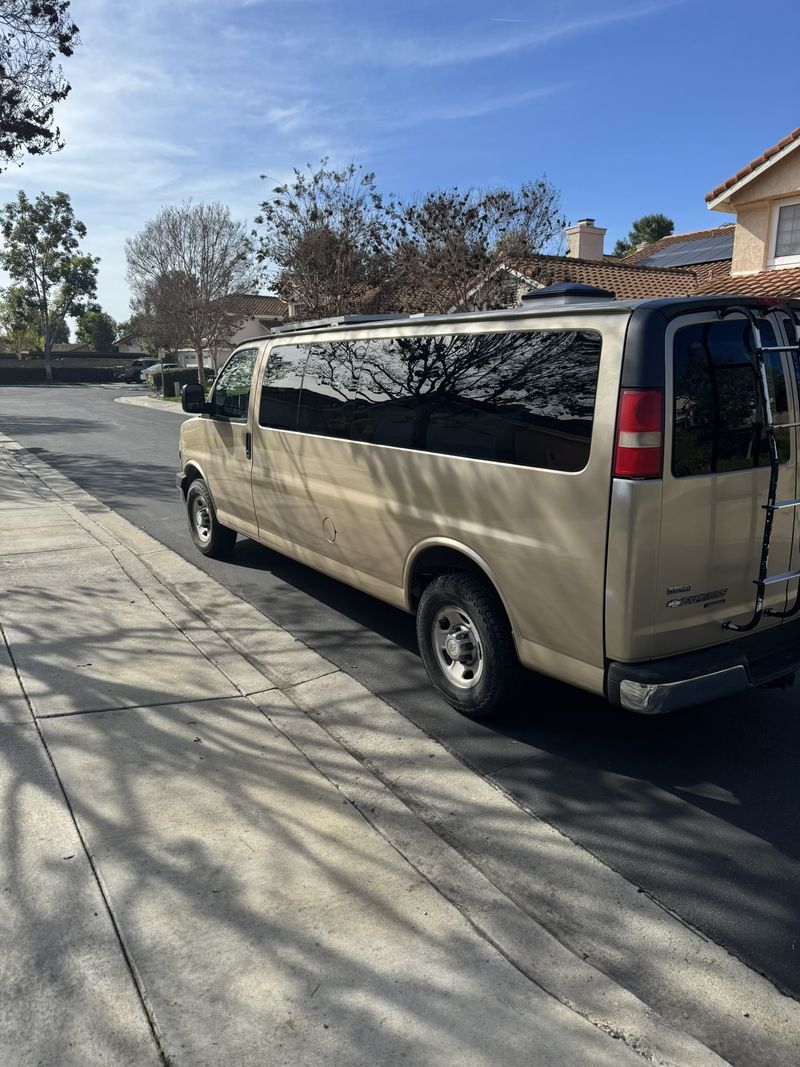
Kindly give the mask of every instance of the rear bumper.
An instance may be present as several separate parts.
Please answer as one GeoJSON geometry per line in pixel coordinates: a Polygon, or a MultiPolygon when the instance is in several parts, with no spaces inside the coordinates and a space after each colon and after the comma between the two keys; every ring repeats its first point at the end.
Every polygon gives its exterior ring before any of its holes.
{"type": "Polygon", "coordinates": [[[186,474],[181,471],[175,473],[175,482],[176,486],[181,492],[184,497],[186,496],[187,483],[188,479],[186,474]]]}
{"type": "Polygon", "coordinates": [[[749,689],[762,687],[786,678],[800,670],[800,619],[720,645],[663,659],[640,663],[610,662],[607,671],[607,695],[610,702],[625,709],[645,714],[659,714],[697,705],[749,689]]]}

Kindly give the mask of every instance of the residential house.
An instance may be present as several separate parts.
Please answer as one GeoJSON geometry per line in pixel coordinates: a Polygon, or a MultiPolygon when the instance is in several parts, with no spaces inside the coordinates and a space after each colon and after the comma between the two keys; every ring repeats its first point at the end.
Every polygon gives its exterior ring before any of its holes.
{"type": "Polygon", "coordinates": [[[709,210],[735,215],[735,221],[713,229],[668,237],[637,251],[625,258],[624,263],[639,266],[680,266],[694,270],[697,276],[697,293],[760,295],[780,297],[800,297],[800,131],[799,127],[709,192],[705,198],[709,210]]]}
{"type": "Polygon", "coordinates": [[[134,358],[146,355],[146,351],[142,338],[134,334],[128,334],[120,337],[115,340],[114,345],[117,349],[120,355],[130,356],[134,358]]]}
{"type": "MultiPolygon", "coordinates": [[[[218,369],[237,346],[253,338],[262,337],[287,320],[290,316],[290,305],[277,296],[254,294],[233,294],[224,299],[226,313],[230,313],[232,326],[230,336],[204,350],[204,364],[211,369],[215,362],[218,369]]],[[[179,362],[185,366],[197,365],[197,357],[194,349],[186,347],[179,350],[177,354],[179,362]]]]}
{"type": "Polygon", "coordinates": [[[692,268],[641,265],[605,255],[603,245],[606,230],[595,225],[595,220],[587,218],[566,229],[568,247],[566,255],[537,255],[524,260],[509,260],[498,265],[476,283],[469,293],[470,300],[479,306],[511,307],[519,304],[523,294],[533,289],[563,282],[590,284],[607,290],[620,299],[639,299],[689,295],[697,290],[697,275],[692,268]]]}
{"type": "Polygon", "coordinates": [[[707,294],[748,294],[781,297],[800,296],[800,127],[706,194],[708,209],[734,215],[736,220],[703,230],[672,235],[642,247],[622,259],[605,255],[603,248],[605,230],[588,218],[567,229],[568,248],[566,256],[536,256],[528,260],[503,263],[479,281],[469,295],[497,307],[517,305],[524,291],[559,282],[582,282],[612,291],[618,299],[628,299],[707,294]]]}
{"type": "Polygon", "coordinates": [[[273,295],[243,294],[234,294],[225,300],[231,311],[242,318],[240,324],[230,338],[227,346],[226,355],[241,343],[255,337],[263,336],[292,316],[290,306],[282,299],[273,295]]]}

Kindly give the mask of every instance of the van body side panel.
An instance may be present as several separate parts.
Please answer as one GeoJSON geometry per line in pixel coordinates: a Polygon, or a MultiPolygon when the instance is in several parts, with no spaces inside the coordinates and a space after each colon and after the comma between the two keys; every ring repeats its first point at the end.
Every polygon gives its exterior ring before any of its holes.
{"type": "Polygon", "coordinates": [[[517,652],[521,662],[528,668],[561,680],[568,681],[571,685],[598,695],[605,695],[605,668],[600,665],[587,663],[584,659],[558,652],[551,647],[518,637],[516,641],[517,652]]]}
{"type": "MultiPolygon", "coordinates": [[[[522,662],[598,692],[602,687],[606,536],[609,504],[609,482],[622,346],[628,315],[617,312],[587,316],[564,313],[552,322],[518,316],[495,326],[498,331],[527,329],[595,330],[601,333],[602,345],[589,462],[582,471],[570,473],[253,426],[253,489],[261,539],[270,544],[294,544],[292,555],[394,603],[405,598],[405,564],[421,543],[437,539],[464,545],[487,563],[508,608],[522,662]],[[547,649],[558,659],[548,666],[547,649]]],[[[423,323],[394,328],[391,335],[433,334],[432,327],[423,323]]]]}
{"type": "Polygon", "coordinates": [[[186,421],[181,428],[181,444],[185,461],[195,461],[203,471],[220,521],[246,535],[257,538],[258,534],[250,482],[250,462],[246,456],[245,442],[246,424],[212,419],[207,416],[197,416],[186,421]]]}
{"type": "Polygon", "coordinates": [[[402,610],[408,610],[404,591],[401,587],[390,585],[359,569],[302,545],[265,530],[261,530],[257,538],[262,544],[336,579],[346,583],[402,610]]]}
{"type": "Polygon", "coordinates": [[[662,483],[661,479],[639,480],[614,478],[612,482],[609,528],[606,593],[606,645],[608,658],[618,660],[642,660],[652,657],[654,645],[655,606],[661,531],[662,497],[662,483]]]}

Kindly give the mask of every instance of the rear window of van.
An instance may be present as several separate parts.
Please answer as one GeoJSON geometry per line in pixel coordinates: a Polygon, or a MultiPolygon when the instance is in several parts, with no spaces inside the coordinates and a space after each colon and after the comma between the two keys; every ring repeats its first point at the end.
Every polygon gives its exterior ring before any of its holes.
{"type": "MultiPolygon", "coordinates": [[[[753,360],[749,327],[744,320],[729,319],[689,325],[677,330],[674,341],[673,436],[672,472],[675,477],[682,477],[748,469],[769,465],[770,460],[764,413],[753,360]]],[[[787,389],[780,353],[766,353],[765,358],[773,421],[788,421],[787,389]]],[[[775,433],[780,463],[788,460],[790,454],[789,431],[775,433]]],[[[758,323],[765,346],[778,345],[770,323],[762,320],[758,323]]]]}

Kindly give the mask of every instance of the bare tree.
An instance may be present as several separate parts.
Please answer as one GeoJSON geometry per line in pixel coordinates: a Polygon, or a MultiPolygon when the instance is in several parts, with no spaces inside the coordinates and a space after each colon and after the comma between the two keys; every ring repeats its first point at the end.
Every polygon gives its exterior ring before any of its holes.
{"type": "Polygon", "coordinates": [[[143,285],[131,299],[132,315],[127,324],[126,332],[137,335],[143,341],[145,350],[156,358],[160,355],[174,356],[185,343],[185,333],[184,324],[174,315],[175,297],[175,289],[181,282],[165,274],[143,285]]]}
{"type": "Polygon", "coordinates": [[[78,43],[78,28],[69,17],[69,0],[0,0],[0,151],[0,169],[27,152],[35,156],[59,150],[63,145],[59,128],[53,126],[54,106],[66,97],[70,90],[60,67],[53,62],[58,55],[69,57],[78,43]]]}
{"type": "Polygon", "coordinates": [[[128,275],[133,294],[132,307],[153,315],[162,335],[179,336],[198,356],[198,380],[205,386],[204,350],[216,351],[222,336],[230,337],[243,318],[226,299],[234,294],[251,292],[257,282],[252,246],[244,224],[233,219],[228,207],[218,203],[184,203],[164,209],[135,236],[125,241],[128,275]]]}
{"type": "Polygon", "coordinates": [[[340,314],[361,310],[374,296],[374,291],[381,279],[391,241],[391,226],[373,174],[352,163],[341,170],[330,169],[326,158],[313,169],[309,163],[304,170],[294,169],[294,179],[274,187],[272,198],[262,203],[260,215],[256,217],[259,260],[271,265],[270,281],[280,296],[289,302],[299,304],[308,317],[340,314]]]}
{"type": "Polygon", "coordinates": [[[396,227],[396,244],[392,275],[395,303],[401,310],[445,312],[455,307],[476,310],[495,306],[497,295],[490,282],[493,271],[501,264],[525,259],[547,250],[560,238],[565,222],[560,210],[558,190],[543,178],[522,185],[518,192],[505,188],[459,190],[455,188],[428,193],[408,202],[392,205],[391,211],[396,227]]]}

